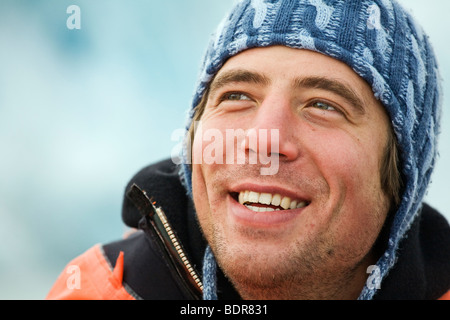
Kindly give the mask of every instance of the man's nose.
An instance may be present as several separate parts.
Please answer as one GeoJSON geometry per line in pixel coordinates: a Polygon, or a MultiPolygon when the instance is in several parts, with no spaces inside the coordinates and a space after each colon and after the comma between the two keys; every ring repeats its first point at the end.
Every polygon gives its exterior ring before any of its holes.
{"type": "Polygon", "coordinates": [[[289,100],[278,96],[279,97],[267,98],[262,102],[254,116],[250,121],[250,125],[246,133],[245,146],[245,150],[250,153],[254,153],[263,156],[271,156],[277,153],[281,161],[291,161],[295,159],[299,156],[299,150],[296,132],[295,123],[295,114],[289,100]]]}

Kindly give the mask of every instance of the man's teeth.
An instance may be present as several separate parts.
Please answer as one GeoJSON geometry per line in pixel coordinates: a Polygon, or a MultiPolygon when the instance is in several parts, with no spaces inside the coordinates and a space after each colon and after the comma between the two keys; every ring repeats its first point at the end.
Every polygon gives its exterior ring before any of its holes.
{"type": "Polygon", "coordinates": [[[291,200],[290,197],[283,197],[279,194],[261,193],[247,190],[240,192],[238,197],[239,203],[244,205],[248,208],[254,211],[259,212],[275,211],[284,209],[285,210],[305,207],[308,203],[305,201],[291,200]],[[252,205],[257,203],[265,205],[271,205],[279,208],[268,207],[264,207],[252,205]]]}

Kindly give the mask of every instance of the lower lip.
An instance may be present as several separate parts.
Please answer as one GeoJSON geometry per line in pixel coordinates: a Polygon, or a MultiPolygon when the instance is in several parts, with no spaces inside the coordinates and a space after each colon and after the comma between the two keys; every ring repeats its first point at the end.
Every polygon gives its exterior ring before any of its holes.
{"type": "Polygon", "coordinates": [[[300,215],[306,207],[290,210],[285,210],[265,212],[256,212],[249,209],[244,205],[241,204],[237,201],[230,195],[228,195],[228,199],[231,217],[238,223],[251,227],[260,228],[274,228],[278,227],[283,226],[290,223],[300,215]]]}

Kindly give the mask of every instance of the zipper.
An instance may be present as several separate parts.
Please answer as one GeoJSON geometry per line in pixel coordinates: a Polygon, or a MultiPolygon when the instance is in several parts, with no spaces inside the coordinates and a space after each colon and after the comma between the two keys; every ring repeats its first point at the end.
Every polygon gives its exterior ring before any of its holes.
{"type": "MultiPolygon", "coordinates": [[[[182,246],[172,228],[163,210],[159,207],[155,207],[155,210],[161,222],[164,229],[169,237],[172,246],[175,250],[179,258],[182,262],[185,268],[188,272],[190,276],[194,281],[194,282],[198,288],[198,290],[203,291],[203,286],[199,276],[196,271],[192,266],[190,262],[185,253],[185,251],[182,246]]],[[[153,202],[152,205],[156,205],[153,202]]]]}
{"type": "Polygon", "coordinates": [[[169,222],[162,208],[157,206],[155,201],[151,200],[148,196],[145,190],[140,189],[136,184],[133,184],[127,193],[127,197],[131,200],[145,218],[152,228],[147,228],[153,231],[158,244],[168,261],[174,275],[179,278],[188,296],[195,299],[201,299],[203,290],[203,285],[197,272],[190,262],[183,247],[176,234],[169,222]]]}

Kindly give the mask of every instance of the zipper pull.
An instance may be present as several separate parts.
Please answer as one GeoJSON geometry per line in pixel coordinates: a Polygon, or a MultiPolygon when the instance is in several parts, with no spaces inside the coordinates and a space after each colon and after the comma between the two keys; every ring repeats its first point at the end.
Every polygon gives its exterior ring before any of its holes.
{"type": "Polygon", "coordinates": [[[141,213],[150,222],[151,228],[156,234],[157,243],[166,255],[171,265],[175,272],[182,281],[186,288],[194,298],[200,299],[202,296],[203,286],[200,278],[188,259],[182,246],[161,207],[157,207],[155,202],[148,197],[146,191],[141,189],[134,183],[127,193],[127,197],[131,200],[141,213]]]}

